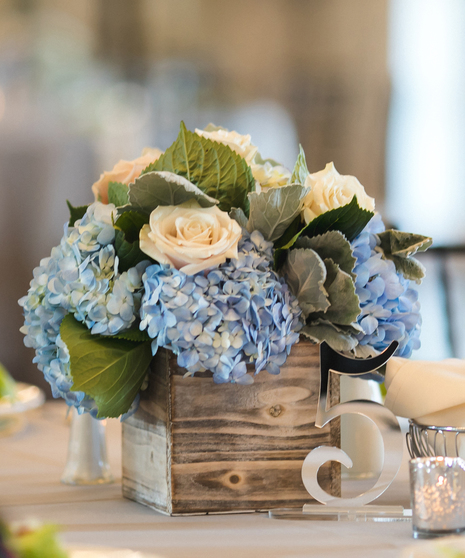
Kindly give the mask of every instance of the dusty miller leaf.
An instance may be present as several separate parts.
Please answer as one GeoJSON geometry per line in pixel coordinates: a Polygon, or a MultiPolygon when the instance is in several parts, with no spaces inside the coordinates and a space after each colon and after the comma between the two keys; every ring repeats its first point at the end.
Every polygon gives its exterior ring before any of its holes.
{"type": "Polygon", "coordinates": [[[299,332],[304,335],[316,343],[320,343],[325,341],[335,350],[341,352],[353,350],[357,345],[358,341],[351,333],[335,327],[334,325],[327,321],[320,320],[318,322],[305,325],[299,332]]]}
{"type": "Polygon", "coordinates": [[[423,265],[415,258],[411,257],[408,258],[396,256],[386,256],[394,262],[397,271],[403,275],[405,279],[412,280],[419,284],[425,275],[425,269],[423,265]]]}
{"type": "Polygon", "coordinates": [[[298,249],[288,252],[286,261],[281,270],[280,274],[284,276],[292,292],[297,298],[305,318],[311,313],[320,311],[324,311],[328,308],[329,303],[324,285],[326,278],[326,269],[324,263],[315,251],[311,250],[303,249],[298,249]]]}
{"type": "Polygon", "coordinates": [[[242,209],[234,208],[229,212],[230,217],[236,220],[241,227],[243,228],[247,228],[248,219],[247,218],[242,209]]]}
{"type": "Polygon", "coordinates": [[[258,193],[254,192],[249,194],[250,206],[250,213],[247,228],[249,232],[256,230],[260,231],[266,240],[274,241],[281,237],[295,218],[300,215],[302,207],[302,200],[307,193],[308,189],[298,184],[294,184],[278,188],[271,188],[264,192],[258,193]]]}
{"type": "Polygon", "coordinates": [[[296,242],[295,246],[299,248],[310,248],[317,252],[322,259],[330,258],[345,272],[349,274],[355,279],[355,275],[353,272],[356,262],[351,246],[343,234],[338,231],[329,231],[326,233],[313,237],[300,237],[296,242]]]}
{"type": "Polygon", "coordinates": [[[424,252],[432,245],[432,238],[416,234],[403,232],[395,230],[387,230],[377,234],[381,241],[381,247],[386,257],[392,256],[407,257],[411,256],[419,252],[424,252]]]}
{"type": "Polygon", "coordinates": [[[327,277],[323,287],[327,290],[330,305],[324,313],[319,312],[309,317],[312,321],[315,317],[319,317],[329,321],[334,324],[349,325],[355,322],[361,311],[359,303],[359,299],[355,291],[355,285],[354,281],[350,275],[342,270],[332,259],[328,258],[323,261],[326,267],[327,277]]]}
{"type": "Polygon", "coordinates": [[[160,172],[153,171],[148,173],[143,174],[138,178],[129,187],[129,198],[130,206],[142,212],[150,214],[156,207],[160,206],[178,205],[194,198],[201,207],[210,207],[218,203],[217,200],[213,199],[184,177],[173,173],[164,171],[160,172]]]}

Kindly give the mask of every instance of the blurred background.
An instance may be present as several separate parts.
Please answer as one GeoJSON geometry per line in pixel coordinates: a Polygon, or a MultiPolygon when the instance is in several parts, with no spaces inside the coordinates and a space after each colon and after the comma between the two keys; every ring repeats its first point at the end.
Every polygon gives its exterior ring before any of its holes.
{"type": "Polygon", "coordinates": [[[388,222],[404,230],[432,236],[440,249],[423,258],[429,274],[421,288],[424,321],[423,346],[414,358],[438,359],[453,355],[465,358],[465,344],[461,343],[465,310],[464,266],[460,249],[465,240],[465,189],[463,185],[465,140],[465,1],[455,0],[0,0],[0,359],[17,379],[44,386],[42,375],[32,363],[33,351],[23,346],[22,317],[17,300],[27,292],[33,269],[58,244],[67,218],[66,198],[76,206],[93,202],[91,186],[103,170],[110,170],[119,159],[135,159],[146,145],[165,149],[176,137],[181,118],[191,130],[212,122],[250,135],[262,153],[292,168],[301,142],[305,150],[310,171],[315,173],[332,160],[341,174],[356,175],[388,222]]]}

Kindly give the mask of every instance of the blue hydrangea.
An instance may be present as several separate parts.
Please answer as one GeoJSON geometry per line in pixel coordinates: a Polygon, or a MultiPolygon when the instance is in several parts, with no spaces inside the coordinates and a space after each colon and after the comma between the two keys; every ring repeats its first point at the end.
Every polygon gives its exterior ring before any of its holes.
{"type": "Polygon", "coordinates": [[[210,370],[216,383],[232,382],[244,384],[253,382],[253,378],[247,374],[247,363],[254,364],[255,374],[264,369],[273,374],[278,374],[288,355],[293,344],[298,342],[301,312],[296,298],[291,294],[286,283],[271,268],[273,253],[272,243],[266,241],[258,230],[250,234],[243,230],[243,236],[239,244],[238,258],[229,260],[212,271],[189,276],[175,269],[156,264],[149,267],[143,277],[144,291],[141,307],[141,329],[145,329],[153,340],[152,347],[154,355],[160,346],[169,349],[176,353],[178,365],[189,370],[187,374],[192,375],[196,372],[210,370]]]}
{"type": "Polygon", "coordinates": [[[420,307],[418,300],[418,293],[413,282],[406,279],[396,271],[395,265],[391,260],[383,259],[379,246],[380,242],[377,234],[385,230],[380,214],[376,214],[361,233],[352,243],[356,264],[355,270],[356,276],[356,292],[360,300],[361,313],[357,320],[363,331],[357,337],[359,344],[357,348],[357,356],[367,357],[384,350],[394,340],[399,341],[399,347],[396,355],[409,358],[413,350],[420,347],[419,337],[421,324],[420,307]]]}
{"type": "MultiPolygon", "coordinates": [[[[113,335],[130,327],[138,316],[142,285],[141,278],[149,262],[144,262],[122,274],[118,274],[118,261],[113,244],[115,236],[115,230],[112,224],[115,207],[97,202],[90,206],[82,219],[75,222],[73,227],[66,225],[60,245],[52,249],[51,256],[42,260],[34,271],[28,294],[18,302],[24,308],[25,323],[21,330],[25,335],[24,344],[35,349],[36,355],[33,360],[51,385],[53,396],[64,398],[69,405],[73,405],[81,412],[88,411],[95,417],[97,410],[95,402],[83,393],[70,391],[72,384],[68,351],[59,334],[61,322],[66,314],[73,313],[76,319],[86,324],[93,334],[113,335]]],[[[131,408],[131,413],[136,409],[137,400],[131,408]]]]}

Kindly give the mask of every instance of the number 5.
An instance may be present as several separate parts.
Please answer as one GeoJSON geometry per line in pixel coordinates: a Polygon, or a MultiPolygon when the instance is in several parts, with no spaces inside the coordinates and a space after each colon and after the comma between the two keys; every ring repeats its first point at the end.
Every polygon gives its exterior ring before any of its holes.
{"type": "Polygon", "coordinates": [[[395,415],[381,404],[366,400],[358,400],[337,404],[331,408],[327,408],[330,371],[351,376],[358,376],[375,370],[387,362],[396,350],[398,344],[395,340],[384,352],[375,357],[363,360],[347,357],[336,352],[324,341],[320,346],[320,391],[315,426],[321,428],[333,419],[347,413],[354,413],[368,418],[377,426],[382,436],[384,449],[384,461],[381,473],[375,485],[368,491],[354,498],[340,498],[332,496],[323,490],[318,483],[317,474],[320,467],[328,461],[337,461],[349,468],[353,465],[350,457],[340,448],[324,446],[317,447],[308,454],[304,461],[302,468],[302,479],[305,487],[309,494],[318,501],[329,506],[343,506],[354,507],[364,505],[379,497],[388,487],[397,475],[402,460],[403,442],[399,424],[395,415]]]}

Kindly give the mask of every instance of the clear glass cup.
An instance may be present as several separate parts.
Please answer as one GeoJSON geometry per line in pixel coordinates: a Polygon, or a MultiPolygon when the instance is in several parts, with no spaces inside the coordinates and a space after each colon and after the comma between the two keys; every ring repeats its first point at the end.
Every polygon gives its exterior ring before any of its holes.
{"type": "Polygon", "coordinates": [[[107,421],[94,419],[90,414],[86,413],[79,415],[73,406],[67,461],[61,480],[63,484],[80,485],[86,485],[110,483],[114,481],[107,458],[105,429],[107,421]]]}
{"type": "Polygon", "coordinates": [[[446,457],[421,457],[410,460],[410,482],[412,513],[413,538],[428,538],[459,533],[465,530],[465,461],[459,457],[452,458],[446,457]]]}

